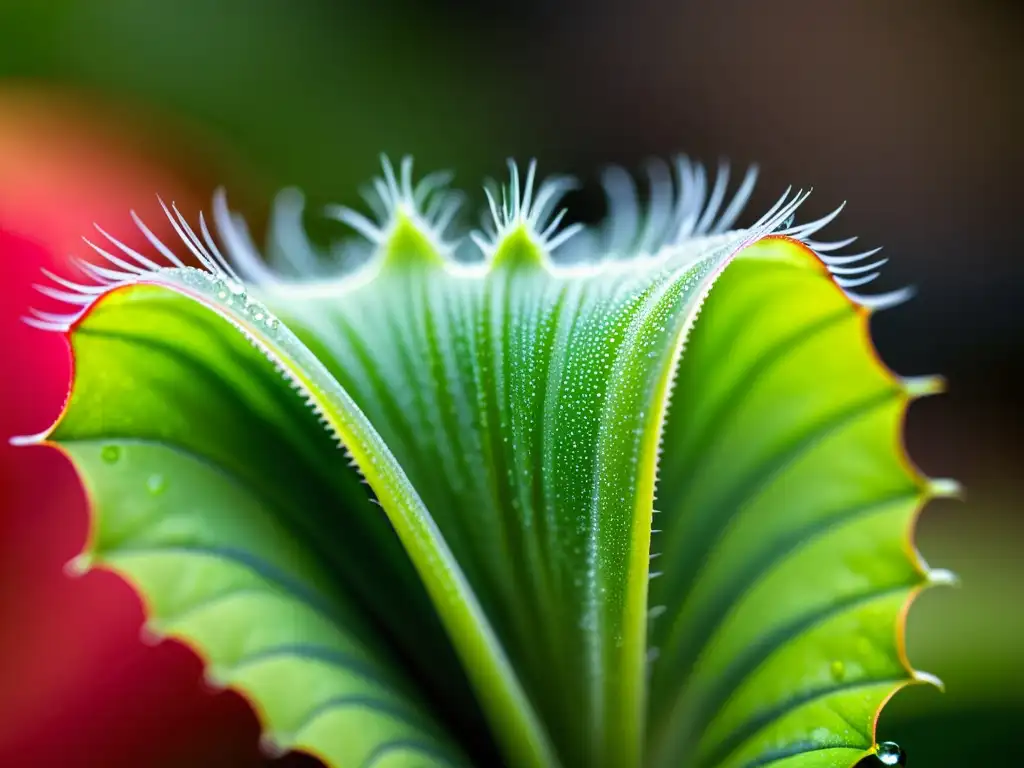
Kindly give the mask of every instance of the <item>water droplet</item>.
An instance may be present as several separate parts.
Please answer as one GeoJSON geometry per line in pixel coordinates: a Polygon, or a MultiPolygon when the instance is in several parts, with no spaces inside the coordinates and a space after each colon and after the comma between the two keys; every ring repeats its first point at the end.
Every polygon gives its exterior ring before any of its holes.
{"type": "Polygon", "coordinates": [[[146,486],[149,493],[154,496],[162,494],[166,490],[167,484],[166,478],[160,474],[154,474],[148,478],[146,486]]]}
{"type": "Polygon", "coordinates": [[[906,754],[902,748],[894,742],[883,742],[877,745],[876,754],[877,758],[883,765],[890,766],[903,766],[907,764],[906,754]]]}
{"type": "Polygon", "coordinates": [[[833,679],[837,682],[842,682],[845,676],[845,665],[843,661],[839,660],[836,660],[831,663],[830,670],[833,679]]]}
{"type": "Polygon", "coordinates": [[[276,317],[268,314],[264,321],[265,326],[270,330],[276,330],[279,324],[279,322],[276,317]]]}
{"type": "Polygon", "coordinates": [[[120,458],[121,454],[121,448],[116,445],[107,445],[102,448],[101,453],[101,457],[104,462],[112,464],[117,462],[120,458]]]}
{"type": "Polygon", "coordinates": [[[789,215],[782,223],[778,225],[774,231],[775,232],[783,231],[792,227],[794,223],[795,219],[795,213],[789,215]]]}
{"type": "Polygon", "coordinates": [[[225,286],[230,293],[236,296],[245,296],[245,288],[242,284],[232,280],[225,280],[225,286]]]}

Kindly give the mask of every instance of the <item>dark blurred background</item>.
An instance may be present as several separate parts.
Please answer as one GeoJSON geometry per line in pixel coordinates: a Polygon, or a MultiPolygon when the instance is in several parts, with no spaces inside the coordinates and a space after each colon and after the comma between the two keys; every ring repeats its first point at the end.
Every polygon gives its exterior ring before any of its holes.
{"type": "MultiPolygon", "coordinates": [[[[58,339],[18,324],[38,266],[60,265],[95,221],[131,241],[130,207],[155,221],[155,192],[176,199],[194,214],[218,182],[226,184],[236,204],[260,222],[277,187],[298,184],[316,201],[356,202],[355,188],[376,171],[378,152],[413,153],[421,169],[453,167],[463,188],[501,172],[505,156],[539,158],[542,170],[576,172],[589,186],[574,200],[583,219],[601,215],[596,173],[609,161],[639,168],[647,157],[683,152],[707,162],[760,163],[762,174],[752,216],[791,183],[816,189],[801,218],[850,202],[829,234],[887,247],[886,287],[915,284],[916,300],[876,317],[874,330],[885,361],[902,374],[945,373],[950,393],[913,406],[908,425],[910,452],[926,473],[962,480],[968,501],[934,503],[921,518],[917,545],[932,563],[958,571],[963,587],[927,593],[910,612],[909,643],[914,665],[945,678],[947,692],[916,688],[898,696],[881,720],[879,738],[901,742],[914,766],[1012,766],[1024,709],[1024,539],[1020,381],[1024,372],[1024,313],[1020,310],[1024,112],[1021,98],[1024,4],[1019,0],[777,0],[771,3],[707,0],[336,1],[232,0],[5,0],[0,6],[0,431],[5,436],[42,430],[57,413],[66,384],[67,361],[58,339]]],[[[139,602],[118,579],[99,573],[71,581],[60,566],[80,548],[87,527],[84,504],[69,466],[45,450],[15,452],[0,445],[0,766],[260,766],[256,722],[240,698],[202,687],[198,662],[173,643],[151,648],[138,643],[139,602]]],[[[291,756],[269,764],[309,764],[291,756]]]]}

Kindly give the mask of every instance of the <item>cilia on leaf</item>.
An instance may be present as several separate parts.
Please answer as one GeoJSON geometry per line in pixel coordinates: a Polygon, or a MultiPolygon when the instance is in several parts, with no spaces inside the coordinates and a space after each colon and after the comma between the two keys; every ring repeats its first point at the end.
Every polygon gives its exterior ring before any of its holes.
{"type": "Polygon", "coordinates": [[[302,196],[288,191],[278,200],[267,263],[221,193],[215,198],[216,237],[201,215],[195,228],[174,207],[164,208],[181,242],[162,243],[136,218],[153,250],[139,253],[100,229],[77,282],[52,273],[40,292],[71,307],[70,314],[33,310],[27,323],[67,335],[74,359],[73,385],[63,412],[49,431],[19,442],[55,445],[73,461],[92,503],[91,531],[72,569],[109,568],[131,582],[145,604],[147,633],[184,641],[202,657],[209,681],[243,692],[257,712],[269,748],[306,751],[332,767],[464,766],[658,768],[844,768],[873,753],[889,764],[903,760],[897,747],[875,745],[876,714],[899,687],[931,678],[910,668],[903,639],[905,611],[919,590],[952,577],[928,567],[911,544],[914,521],[926,499],[956,493],[955,483],[925,479],[905,456],[900,431],[909,401],[939,389],[936,378],[900,379],[880,364],[867,331],[870,314],[905,299],[906,291],[868,296],[863,287],[878,275],[874,252],[840,255],[853,242],[813,239],[837,214],[794,226],[793,215],[807,195],[788,193],[750,228],[733,228],[755,183],[750,172],[730,198],[727,167],[713,177],[688,161],[652,166],[646,206],[625,171],[606,173],[609,213],[600,227],[564,226],[559,201],[573,183],[564,177],[537,183],[534,164],[489,191],[485,227],[467,234],[456,227],[461,198],[438,173],[414,182],[411,159],[396,169],[386,160],[367,196],[371,217],[344,207],[328,211],[360,236],[341,252],[348,265],[332,273],[302,230],[302,196]]]}

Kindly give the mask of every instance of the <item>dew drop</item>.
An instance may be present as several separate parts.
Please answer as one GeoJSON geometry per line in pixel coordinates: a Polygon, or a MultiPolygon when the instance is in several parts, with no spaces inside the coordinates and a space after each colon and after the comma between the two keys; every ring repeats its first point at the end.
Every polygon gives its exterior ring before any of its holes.
{"type": "Polygon", "coordinates": [[[146,484],[147,489],[150,494],[156,496],[161,494],[166,490],[167,484],[166,478],[160,474],[154,474],[149,477],[146,484]]]}
{"type": "Polygon", "coordinates": [[[794,223],[795,219],[795,213],[789,215],[786,219],[775,228],[774,232],[778,232],[783,231],[792,227],[794,223]]]}
{"type": "Polygon", "coordinates": [[[242,284],[232,280],[225,280],[225,286],[229,292],[235,296],[239,296],[240,297],[245,295],[245,288],[242,284]]]}
{"type": "Polygon", "coordinates": [[[843,661],[839,660],[836,660],[831,663],[830,670],[832,678],[837,682],[842,682],[845,677],[845,665],[843,661]]]}
{"type": "Polygon", "coordinates": [[[894,742],[883,742],[877,745],[876,754],[878,759],[884,766],[903,766],[907,764],[906,754],[902,748],[894,742]]]}
{"type": "Polygon", "coordinates": [[[116,445],[105,445],[101,451],[101,457],[104,462],[111,464],[115,463],[120,459],[121,453],[121,448],[116,445]]]}
{"type": "Polygon", "coordinates": [[[276,317],[268,314],[264,321],[265,326],[270,330],[276,330],[279,324],[279,322],[276,317]]]}

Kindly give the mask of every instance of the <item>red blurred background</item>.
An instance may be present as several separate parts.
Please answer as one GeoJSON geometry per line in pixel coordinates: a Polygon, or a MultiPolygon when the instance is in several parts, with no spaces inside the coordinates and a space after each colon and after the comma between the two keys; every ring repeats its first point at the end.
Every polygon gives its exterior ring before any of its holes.
{"type": "MultiPolygon", "coordinates": [[[[152,648],[140,643],[141,607],[133,592],[115,576],[99,571],[73,581],[61,566],[81,549],[87,528],[86,501],[68,461],[47,448],[16,449],[3,440],[0,451],[0,765],[65,766],[249,766],[263,762],[257,747],[258,727],[246,704],[232,693],[211,691],[202,684],[199,661],[173,641],[152,648]]],[[[69,353],[63,337],[26,326],[19,319],[28,306],[42,307],[46,300],[31,288],[43,267],[73,278],[67,254],[84,254],[81,239],[98,222],[129,245],[144,247],[143,239],[126,214],[134,208],[163,235],[156,190],[192,210],[208,198],[211,186],[195,175],[205,165],[187,161],[158,139],[162,133],[92,101],[38,89],[10,88],[0,91],[0,256],[5,279],[0,284],[0,353],[4,374],[0,379],[0,436],[39,433],[58,415],[69,384],[69,353]]]]}

